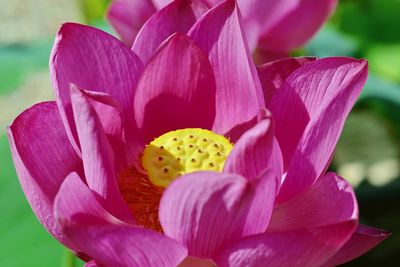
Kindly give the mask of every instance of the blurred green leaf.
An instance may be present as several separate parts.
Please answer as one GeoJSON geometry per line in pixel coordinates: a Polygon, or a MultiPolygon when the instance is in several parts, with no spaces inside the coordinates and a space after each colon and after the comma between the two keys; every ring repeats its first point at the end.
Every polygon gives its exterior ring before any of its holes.
{"type": "Polygon", "coordinates": [[[359,101],[367,100],[372,98],[377,99],[383,100],[400,106],[400,85],[380,78],[379,76],[372,74],[369,77],[367,82],[360,96],[359,101]]]}
{"type": "Polygon", "coordinates": [[[64,249],[64,253],[62,261],[61,267],[72,267],[83,266],[84,262],[83,262],[76,257],[75,256],[71,251],[65,248],[64,249]]]}
{"type": "Polygon", "coordinates": [[[108,0],[79,0],[80,3],[85,17],[88,23],[92,23],[95,21],[102,19],[105,13],[105,11],[110,1],[108,0]]]}
{"type": "Polygon", "coordinates": [[[373,42],[400,42],[400,36],[398,33],[398,28],[400,24],[400,15],[399,17],[400,4],[400,0],[342,0],[339,4],[335,17],[335,21],[338,25],[340,30],[344,33],[350,34],[358,37],[367,45],[373,42]]]}
{"type": "Polygon", "coordinates": [[[0,174],[0,208],[1,212],[0,231],[0,266],[14,267],[29,266],[60,266],[62,262],[62,254],[63,248],[43,227],[38,221],[31,210],[23,193],[14,170],[6,136],[2,135],[0,139],[0,153],[1,157],[0,174]]]}
{"type": "Polygon", "coordinates": [[[388,158],[398,158],[398,153],[396,144],[391,135],[389,126],[378,117],[371,113],[366,111],[360,111],[356,112],[352,112],[347,119],[340,139],[337,145],[335,155],[334,161],[336,165],[340,165],[351,162],[361,162],[368,166],[375,162],[388,158]]]}
{"type": "Polygon", "coordinates": [[[26,77],[30,74],[38,70],[47,68],[52,42],[50,41],[43,41],[29,45],[19,45],[0,47],[0,95],[8,93],[23,83],[26,77]]]}
{"type": "Polygon", "coordinates": [[[352,56],[357,52],[358,46],[357,42],[353,39],[349,37],[338,31],[332,26],[326,24],[318,33],[305,48],[306,55],[321,57],[339,56],[352,56]]]}
{"type": "Polygon", "coordinates": [[[384,45],[376,45],[368,47],[366,57],[370,64],[370,70],[376,74],[377,74],[394,81],[400,82],[400,44],[386,44],[384,45]]]}

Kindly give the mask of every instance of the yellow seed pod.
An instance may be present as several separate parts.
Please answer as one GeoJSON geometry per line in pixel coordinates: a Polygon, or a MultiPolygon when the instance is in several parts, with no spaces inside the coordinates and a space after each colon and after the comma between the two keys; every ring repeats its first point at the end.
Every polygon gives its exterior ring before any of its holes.
{"type": "Polygon", "coordinates": [[[165,188],[175,179],[181,175],[197,171],[222,171],[226,159],[233,147],[232,143],[226,138],[211,131],[198,128],[188,128],[169,132],[164,134],[157,138],[147,145],[143,153],[142,164],[148,173],[149,179],[153,184],[165,188]]]}

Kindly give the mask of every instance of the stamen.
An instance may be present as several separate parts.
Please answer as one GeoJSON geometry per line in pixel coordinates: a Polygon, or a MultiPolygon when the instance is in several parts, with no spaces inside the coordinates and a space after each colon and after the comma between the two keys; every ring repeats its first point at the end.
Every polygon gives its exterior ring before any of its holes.
{"type": "Polygon", "coordinates": [[[175,179],[180,176],[192,172],[205,170],[214,171],[222,171],[226,159],[233,147],[229,140],[224,137],[207,130],[201,129],[183,129],[169,132],[155,139],[148,145],[140,155],[143,168],[148,172],[146,173],[139,172],[136,168],[131,167],[121,174],[118,181],[121,194],[128,205],[137,223],[142,226],[159,232],[163,232],[162,228],[159,221],[158,214],[160,199],[164,189],[175,179]]]}
{"type": "Polygon", "coordinates": [[[124,199],[131,211],[137,223],[142,226],[162,233],[163,231],[158,218],[158,212],[160,200],[164,188],[158,187],[151,183],[146,175],[137,171],[133,166],[122,173],[119,180],[119,189],[124,199]]]}

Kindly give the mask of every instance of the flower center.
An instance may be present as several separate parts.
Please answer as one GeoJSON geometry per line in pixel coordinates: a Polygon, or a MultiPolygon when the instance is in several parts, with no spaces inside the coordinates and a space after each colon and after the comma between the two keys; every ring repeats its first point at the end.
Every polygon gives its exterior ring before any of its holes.
{"type": "Polygon", "coordinates": [[[195,128],[188,128],[169,132],[157,138],[147,145],[143,152],[142,158],[142,166],[146,172],[138,170],[134,167],[129,168],[120,174],[119,181],[119,188],[122,195],[129,207],[137,223],[142,226],[162,233],[162,228],[159,221],[158,214],[159,205],[162,194],[165,188],[180,175],[203,170],[222,171],[226,159],[233,147],[229,140],[222,136],[207,130],[195,128]]]}
{"type": "Polygon", "coordinates": [[[147,170],[149,179],[154,185],[165,188],[174,180],[181,175],[197,171],[203,171],[207,170],[218,171],[222,170],[226,159],[233,147],[228,139],[220,135],[214,133],[208,130],[196,128],[187,128],[166,133],[152,141],[144,150],[142,161],[143,168],[147,170]]]}

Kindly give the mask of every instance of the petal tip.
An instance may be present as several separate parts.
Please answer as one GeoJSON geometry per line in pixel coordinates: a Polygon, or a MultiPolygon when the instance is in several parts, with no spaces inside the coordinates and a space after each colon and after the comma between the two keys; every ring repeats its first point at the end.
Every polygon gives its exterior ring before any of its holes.
{"type": "Polygon", "coordinates": [[[78,23],[72,22],[64,22],[66,23],[62,23],[57,33],[57,36],[62,36],[69,33],[69,31],[73,30],[74,28],[83,27],[88,27],[86,26],[78,23]]]}
{"type": "Polygon", "coordinates": [[[369,64],[367,59],[362,58],[362,59],[359,60],[360,64],[364,67],[368,68],[368,66],[369,64]]]}
{"type": "Polygon", "coordinates": [[[220,9],[225,9],[230,12],[229,13],[237,9],[237,4],[235,0],[225,0],[214,6],[211,10],[220,9]]]}

